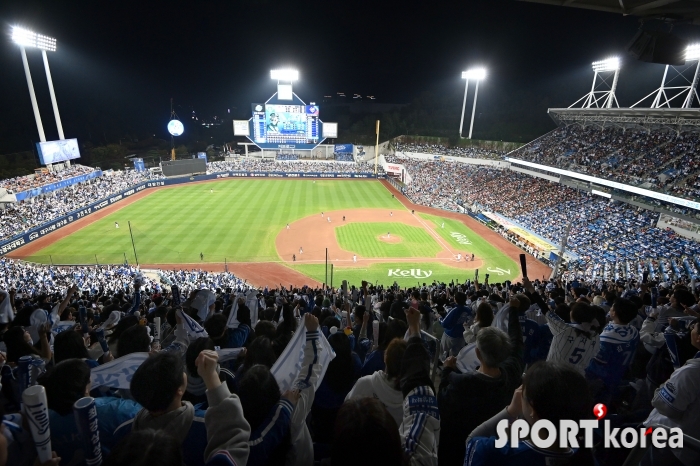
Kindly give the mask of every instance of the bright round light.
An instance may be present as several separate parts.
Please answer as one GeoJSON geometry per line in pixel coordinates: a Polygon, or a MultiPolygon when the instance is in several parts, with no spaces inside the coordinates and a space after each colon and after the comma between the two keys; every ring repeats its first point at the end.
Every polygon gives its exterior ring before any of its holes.
{"type": "Polygon", "coordinates": [[[184,132],[184,127],[182,123],[178,120],[173,119],[168,123],[167,128],[169,133],[173,136],[179,136],[183,134],[184,132]]]}

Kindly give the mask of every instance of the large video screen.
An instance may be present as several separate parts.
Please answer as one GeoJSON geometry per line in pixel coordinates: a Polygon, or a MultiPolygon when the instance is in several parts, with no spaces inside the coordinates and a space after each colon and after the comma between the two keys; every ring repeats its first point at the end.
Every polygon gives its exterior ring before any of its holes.
{"type": "Polygon", "coordinates": [[[316,145],[322,140],[321,133],[321,127],[319,119],[319,107],[315,105],[253,104],[253,139],[256,144],[266,148],[302,148],[309,145],[316,145]]]}
{"type": "Polygon", "coordinates": [[[37,148],[41,164],[47,165],[73,159],[76,159],[80,157],[79,149],[77,139],[68,139],[64,140],[61,140],[42,142],[37,143],[37,148]]]}

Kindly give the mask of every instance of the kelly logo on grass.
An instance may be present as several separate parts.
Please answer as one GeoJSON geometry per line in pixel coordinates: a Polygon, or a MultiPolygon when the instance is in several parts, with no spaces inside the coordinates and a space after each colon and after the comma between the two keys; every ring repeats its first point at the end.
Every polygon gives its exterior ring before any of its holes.
{"type": "Polygon", "coordinates": [[[398,268],[394,269],[388,269],[388,277],[400,277],[407,278],[411,277],[420,279],[421,278],[429,278],[432,274],[432,270],[410,269],[401,269],[398,268]]]}
{"type": "MultiPolygon", "coordinates": [[[[583,447],[588,448],[593,448],[594,442],[594,430],[599,429],[599,422],[607,412],[606,406],[598,403],[593,410],[597,420],[560,420],[558,426],[548,420],[541,419],[530,425],[525,419],[518,419],[510,425],[507,419],[501,420],[497,425],[497,431],[498,437],[495,442],[495,448],[503,448],[510,442],[511,448],[517,448],[520,440],[527,439],[537,447],[543,449],[547,449],[557,444],[559,448],[579,448],[578,434],[583,429],[583,447]]],[[[650,439],[653,446],[659,449],[668,448],[683,448],[683,434],[682,429],[676,427],[667,429],[663,428],[654,429],[650,427],[646,428],[611,428],[610,420],[603,420],[603,436],[604,448],[632,448],[638,446],[646,448],[650,439]]]]}
{"type": "Polygon", "coordinates": [[[464,235],[464,234],[456,232],[451,232],[451,236],[460,244],[465,245],[469,245],[473,243],[464,235]]]}

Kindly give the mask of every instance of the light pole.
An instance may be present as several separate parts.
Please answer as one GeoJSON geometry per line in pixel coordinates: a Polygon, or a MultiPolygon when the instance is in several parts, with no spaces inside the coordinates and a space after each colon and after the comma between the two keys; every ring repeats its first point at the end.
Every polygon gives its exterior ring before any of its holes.
{"type": "Polygon", "coordinates": [[[463,101],[463,105],[462,109],[460,122],[459,133],[460,138],[462,137],[463,123],[465,113],[466,99],[467,97],[469,80],[467,71],[463,71],[465,72],[462,72],[462,79],[465,79],[465,88],[463,101]]]}
{"type": "Polygon", "coordinates": [[[612,57],[598,61],[592,63],[592,68],[594,75],[590,92],[568,107],[572,108],[582,102],[581,108],[606,108],[619,107],[615,94],[621,65],[621,60],[617,57],[612,57]],[[610,86],[606,79],[610,76],[609,73],[613,73],[613,80],[610,86]],[[601,90],[595,90],[602,85],[605,87],[601,90]],[[604,89],[609,86],[609,90],[604,89]]]}
{"type": "MultiPolygon", "coordinates": [[[[469,79],[472,79],[476,81],[476,87],[471,118],[469,134],[468,139],[472,138],[473,127],[475,112],[476,105],[478,94],[479,82],[486,77],[486,72],[485,68],[474,68],[462,73],[462,77],[467,80],[467,86],[465,86],[465,92],[463,104],[462,117],[462,121],[464,116],[464,109],[466,102],[467,88],[469,79]]],[[[460,138],[462,131],[462,123],[460,123],[460,138]]]]}
{"type": "Polygon", "coordinates": [[[697,92],[697,85],[700,78],[700,44],[692,44],[687,47],[686,52],[686,62],[693,61],[697,61],[695,73],[682,108],[691,108],[695,99],[699,100],[697,92]]]}
{"type": "Polygon", "coordinates": [[[41,50],[55,118],[59,136],[61,140],[65,139],[50,71],[46,51],[56,52],[56,39],[36,33],[32,31],[16,26],[12,30],[12,40],[20,46],[24,68],[37,127],[41,142],[46,142],[45,135],[39,112],[30,72],[26,55],[26,47],[33,48],[37,48],[41,50]]]}

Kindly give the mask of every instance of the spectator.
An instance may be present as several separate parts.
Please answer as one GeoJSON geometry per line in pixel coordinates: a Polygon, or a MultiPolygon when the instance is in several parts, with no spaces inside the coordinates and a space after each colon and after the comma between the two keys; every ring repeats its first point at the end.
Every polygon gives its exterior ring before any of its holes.
{"type": "Polygon", "coordinates": [[[528,464],[548,464],[567,461],[577,464],[594,464],[591,452],[583,448],[576,451],[569,448],[562,450],[558,449],[558,440],[551,449],[544,450],[533,447],[529,441],[520,441],[515,449],[508,444],[503,448],[498,449],[494,447],[497,423],[503,419],[514,420],[518,418],[525,419],[531,426],[538,420],[545,419],[557,425],[562,418],[577,421],[591,417],[593,404],[584,377],[573,367],[547,361],[538,363],[529,368],[523,379],[523,385],[514,392],[511,402],[506,408],[474,429],[468,437],[464,462],[465,466],[485,464],[513,465],[528,464]]]}
{"type": "Polygon", "coordinates": [[[397,426],[400,424],[403,417],[403,396],[400,390],[400,382],[399,377],[401,361],[406,348],[406,344],[404,340],[394,338],[389,344],[384,353],[384,359],[386,371],[379,370],[370,375],[359,378],[346,397],[346,401],[352,399],[359,399],[365,397],[371,397],[379,400],[389,412],[396,422],[397,426]]]}
{"type": "MultiPolygon", "coordinates": [[[[644,423],[646,427],[658,424],[669,427],[680,427],[684,434],[696,438],[700,438],[700,426],[697,421],[700,411],[700,402],[697,389],[700,378],[700,351],[696,355],[696,356],[674,371],[670,378],[656,391],[652,400],[653,410],[644,423]]],[[[660,449],[650,446],[643,460],[640,464],[645,466],[660,464],[675,464],[679,461],[686,465],[697,464],[700,456],[697,452],[690,448],[676,449],[660,449]]],[[[698,324],[700,320],[696,319],[690,326],[690,342],[695,349],[700,350],[700,335],[698,324]]]]}
{"type": "Polygon", "coordinates": [[[440,322],[444,330],[441,343],[441,351],[447,356],[456,356],[465,345],[465,341],[463,335],[462,336],[464,324],[471,325],[472,317],[472,309],[466,306],[467,297],[465,293],[461,292],[457,292],[455,296],[455,305],[440,322]]]}
{"type": "Polygon", "coordinates": [[[612,397],[616,394],[618,385],[632,362],[639,343],[639,331],[629,323],[637,317],[637,310],[632,302],[623,298],[617,298],[610,311],[611,322],[603,330],[600,336],[600,348],[598,353],[589,363],[585,371],[587,379],[593,382],[591,391],[595,401],[610,404],[612,397]]]}
{"type": "Polygon", "coordinates": [[[440,465],[453,465],[464,461],[466,437],[479,425],[498,413],[513,395],[514,390],[520,385],[522,372],[524,367],[522,356],[523,350],[522,332],[519,324],[517,306],[511,306],[508,315],[508,334],[494,327],[485,327],[476,335],[476,354],[481,366],[474,372],[460,373],[457,369],[455,357],[450,357],[445,361],[440,386],[438,400],[441,416],[441,435],[438,458],[440,465]]]}

